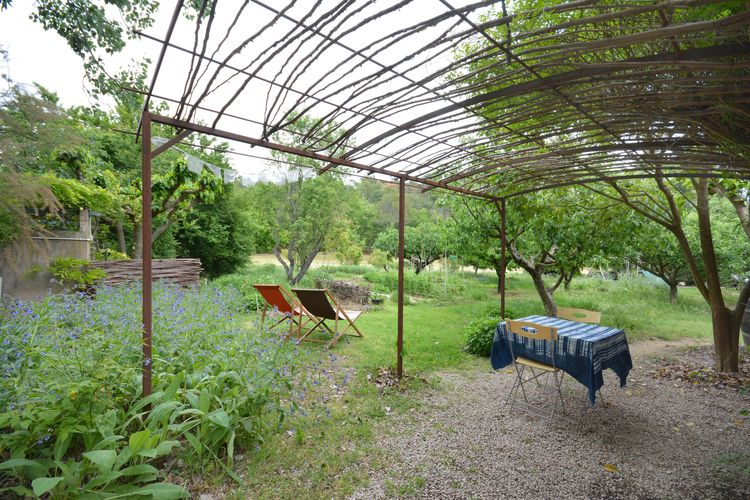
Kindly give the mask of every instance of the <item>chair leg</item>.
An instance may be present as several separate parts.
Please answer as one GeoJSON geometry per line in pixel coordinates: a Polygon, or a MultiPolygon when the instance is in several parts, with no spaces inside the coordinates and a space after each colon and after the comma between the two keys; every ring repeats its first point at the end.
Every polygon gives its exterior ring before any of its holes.
{"type": "Polygon", "coordinates": [[[528,404],[528,400],[524,387],[524,383],[523,376],[525,369],[525,367],[526,366],[522,365],[520,370],[519,377],[519,386],[523,396],[525,402],[528,404]]]}
{"type": "MultiPolygon", "coordinates": [[[[529,368],[530,368],[532,375],[532,377],[538,387],[541,387],[541,385],[539,381],[539,378],[536,373],[533,367],[530,366],[529,368]]],[[[545,384],[546,386],[547,377],[545,377],[545,384]]]]}
{"type": "Polygon", "coordinates": [[[263,327],[266,315],[267,305],[265,302],[261,313],[260,328],[261,332],[263,329],[263,327]]]}
{"type": "Polygon", "coordinates": [[[520,385],[520,378],[517,372],[514,382],[513,386],[510,391],[506,400],[506,407],[510,403],[509,413],[512,413],[515,401],[520,385]]]}
{"type": "MultiPolygon", "coordinates": [[[[299,342],[303,341],[312,333],[319,327],[324,327],[329,330],[330,330],[325,323],[323,319],[319,319],[311,328],[309,328],[303,335],[301,325],[299,328],[299,334],[297,340],[299,342]]],[[[311,323],[315,320],[310,320],[311,323]]],[[[324,331],[325,334],[325,330],[324,331]]]]}
{"type": "Polygon", "coordinates": [[[555,402],[552,408],[550,415],[550,419],[552,419],[557,408],[558,404],[564,411],[564,400],[562,390],[563,374],[564,373],[560,372],[560,377],[557,376],[558,372],[552,372],[553,378],[554,378],[555,388],[557,392],[557,397],[555,397],[555,402]]]}

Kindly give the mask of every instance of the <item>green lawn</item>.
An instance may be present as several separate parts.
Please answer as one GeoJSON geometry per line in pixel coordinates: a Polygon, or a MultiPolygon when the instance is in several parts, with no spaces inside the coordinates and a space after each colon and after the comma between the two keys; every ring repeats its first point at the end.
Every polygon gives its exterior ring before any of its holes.
{"type": "MultiPolygon", "coordinates": [[[[387,413],[399,414],[418,409],[418,393],[437,384],[434,371],[463,370],[478,373],[490,369],[488,360],[467,355],[462,349],[465,326],[492,304],[497,305],[496,278],[490,274],[454,273],[450,278],[452,285],[461,290],[460,296],[433,300],[415,297],[412,304],[405,306],[404,348],[404,368],[408,378],[398,387],[386,388],[382,393],[373,382],[377,377],[379,368],[395,366],[396,334],[396,303],[388,299],[381,308],[369,311],[357,321],[365,338],[346,338],[331,352],[337,357],[338,385],[342,383],[341,374],[349,371],[354,374],[347,384],[348,389],[341,398],[329,400],[324,408],[312,408],[307,416],[287,420],[282,431],[269,437],[258,453],[249,455],[246,472],[247,483],[236,491],[237,496],[311,498],[346,496],[367,481],[367,468],[387,468],[388,458],[375,445],[376,434],[389,431],[383,423],[387,413]]],[[[694,288],[683,288],[676,306],[668,303],[668,290],[639,279],[604,280],[587,278],[573,280],[571,290],[559,290],[556,294],[558,304],[602,310],[602,322],[625,328],[631,341],[655,337],[669,339],[686,337],[710,339],[711,326],[708,308],[694,288]]],[[[508,281],[508,308],[515,317],[544,313],[528,275],[511,274],[508,281]]],[[[330,353],[316,345],[302,344],[314,355],[329,361],[330,353]]],[[[354,277],[345,271],[327,269],[325,273],[340,278],[354,277]]],[[[441,277],[436,273],[432,278],[436,287],[441,285],[441,277]]]]}

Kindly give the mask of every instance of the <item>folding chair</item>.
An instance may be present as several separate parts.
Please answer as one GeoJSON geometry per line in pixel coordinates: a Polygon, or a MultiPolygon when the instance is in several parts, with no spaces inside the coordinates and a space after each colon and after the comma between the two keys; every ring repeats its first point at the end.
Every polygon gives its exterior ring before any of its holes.
{"type": "Polygon", "coordinates": [[[304,309],[305,309],[318,318],[318,322],[313,329],[309,330],[303,335],[300,326],[299,329],[298,339],[319,342],[326,342],[307,338],[314,328],[320,325],[326,329],[333,337],[325,347],[328,348],[334,346],[343,335],[351,328],[357,333],[352,336],[364,337],[354,322],[364,311],[347,311],[342,308],[328,290],[324,289],[301,289],[293,288],[292,290],[297,296],[304,309]],[[346,326],[341,330],[339,330],[339,320],[346,321],[346,326]],[[334,325],[333,330],[325,321],[328,320],[334,320],[334,325]]]}
{"type": "Polygon", "coordinates": [[[557,313],[557,317],[561,319],[566,319],[572,321],[587,323],[599,324],[601,321],[601,312],[588,310],[584,309],[559,307],[557,313]]]}
{"type": "Polygon", "coordinates": [[[544,387],[548,387],[546,383],[551,375],[554,381],[553,390],[556,394],[548,417],[551,421],[558,406],[564,406],[562,386],[564,372],[555,365],[555,356],[558,338],[557,328],[537,324],[529,322],[508,320],[506,326],[511,355],[513,359],[513,365],[517,375],[516,380],[506,400],[506,407],[510,401],[510,411],[512,412],[514,403],[520,389],[527,407],[530,407],[524,384],[534,381],[538,387],[543,387],[539,382],[540,377],[546,376],[544,387]],[[551,342],[552,364],[547,364],[520,356],[516,356],[513,350],[513,334],[530,340],[534,342],[551,342]],[[529,379],[524,379],[524,373],[527,366],[533,375],[529,379]]]}
{"type": "MultiPolygon", "coordinates": [[[[254,284],[253,286],[260,294],[264,300],[261,316],[261,328],[263,327],[267,313],[269,309],[283,315],[284,316],[269,328],[273,329],[286,320],[289,320],[289,331],[285,337],[286,340],[293,335],[295,330],[301,333],[301,329],[310,323],[318,322],[318,319],[313,316],[301,305],[296,297],[280,285],[276,284],[254,284]]],[[[313,330],[317,325],[312,327],[313,330]]]]}

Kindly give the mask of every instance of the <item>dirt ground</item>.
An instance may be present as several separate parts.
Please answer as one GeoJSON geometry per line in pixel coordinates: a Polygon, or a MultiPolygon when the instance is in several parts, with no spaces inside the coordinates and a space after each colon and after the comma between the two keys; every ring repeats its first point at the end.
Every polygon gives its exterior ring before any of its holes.
{"type": "MultiPolygon", "coordinates": [[[[565,386],[566,411],[551,422],[519,410],[518,404],[511,413],[504,402],[514,379],[510,370],[479,369],[468,372],[440,374],[438,388],[424,395],[420,410],[391,419],[381,430],[379,445],[392,459],[390,466],[371,470],[369,486],[355,493],[352,498],[418,497],[423,498],[693,498],[750,499],[750,357],[744,357],[741,377],[716,377],[711,370],[712,347],[687,340],[678,342],[648,341],[632,344],[633,367],[626,386],[621,389],[613,372],[605,372],[604,400],[592,408],[587,402],[585,389],[571,379],[565,386]]],[[[551,395],[542,390],[532,401],[541,404],[551,395]]]]}

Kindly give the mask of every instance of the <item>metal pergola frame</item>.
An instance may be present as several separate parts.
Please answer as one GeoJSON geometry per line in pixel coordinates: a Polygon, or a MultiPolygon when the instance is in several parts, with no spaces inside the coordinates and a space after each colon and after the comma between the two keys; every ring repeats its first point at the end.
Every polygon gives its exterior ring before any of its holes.
{"type": "MultiPolygon", "coordinates": [[[[501,218],[501,315],[505,315],[506,227],[506,198],[557,187],[648,178],[715,177],[750,178],[750,83],[750,44],[744,36],[750,24],[750,9],[696,22],[689,17],[693,9],[723,3],[717,0],[671,0],[638,2],[579,0],[531,12],[508,14],[504,0],[481,0],[455,8],[448,0],[418,0],[442,9],[416,24],[389,31],[367,46],[351,46],[345,35],[386,20],[417,0],[395,0],[377,12],[373,2],[345,3],[322,14],[315,5],[301,7],[293,0],[277,9],[260,0],[245,0],[216,45],[217,0],[203,0],[193,18],[194,42],[192,49],[171,42],[185,1],[177,0],[165,37],[139,34],[162,45],[148,90],[125,89],[145,94],[143,113],[136,135],[142,135],[143,208],[151,206],[151,160],[194,132],[324,162],[318,174],[347,168],[399,183],[397,374],[403,376],[404,231],[406,182],[425,191],[437,188],[494,203],[501,218]],[[183,92],[173,97],[155,93],[159,74],[169,51],[190,58],[183,92]],[[226,44],[250,4],[273,18],[230,52],[226,44]],[[261,82],[268,90],[264,117],[254,120],[244,114],[236,101],[250,82],[261,82]],[[312,131],[301,134],[299,146],[291,146],[272,141],[274,133],[290,129],[298,118],[289,113],[296,109],[321,115],[312,131]],[[439,32],[415,54],[406,54],[384,63],[380,58],[388,47],[438,28],[439,32]],[[295,88],[305,69],[320,62],[325,54],[348,54],[357,64],[347,69],[347,61],[329,57],[329,73],[306,88],[295,88]],[[218,126],[225,117],[263,127],[257,137],[218,126]],[[175,128],[174,137],[151,151],[152,122],[175,128]],[[416,71],[435,63],[458,44],[469,49],[422,78],[416,71]],[[216,109],[205,103],[224,84],[236,84],[234,94],[216,109]],[[275,78],[261,77],[260,69],[282,51],[288,51],[275,78]],[[177,105],[173,117],[150,113],[151,97],[177,105]],[[289,26],[285,39],[260,42],[270,25],[289,26]],[[248,61],[239,59],[250,41],[259,43],[248,61]],[[342,132],[338,137],[316,135],[327,125],[342,132]],[[553,132],[533,119],[549,113],[553,132]],[[503,12],[481,17],[480,11],[498,5],[503,12]],[[355,146],[346,143],[357,132],[367,139],[355,146]],[[412,117],[399,123],[393,118],[407,111],[412,117]],[[197,113],[212,117],[211,125],[202,124],[197,113]],[[546,15],[561,15],[561,21],[547,23],[546,15]],[[721,118],[728,112],[737,123],[726,124],[721,118]],[[611,105],[623,105],[623,113],[612,113],[611,105]],[[694,43],[710,35],[712,44],[694,43]],[[536,19],[544,20],[537,26],[523,24],[536,19]]],[[[151,212],[143,210],[143,394],[151,393],[152,333],[151,212]]]]}

